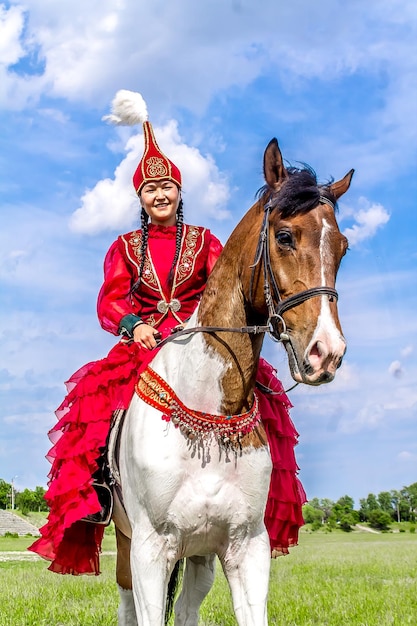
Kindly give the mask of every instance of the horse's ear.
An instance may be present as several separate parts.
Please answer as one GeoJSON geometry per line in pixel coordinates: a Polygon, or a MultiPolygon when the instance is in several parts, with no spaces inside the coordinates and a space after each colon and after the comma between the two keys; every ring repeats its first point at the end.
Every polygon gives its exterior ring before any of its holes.
{"type": "Polygon", "coordinates": [[[278,145],[277,139],[273,138],[269,143],[264,154],[264,175],[266,183],[273,189],[274,189],[281,185],[283,181],[287,178],[287,172],[284,166],[281,152],[278,145]]]}
{"type": "Polygon", "coordinates": [[[338,199],[347,191],[350,185],[353,174],[355,169],[351,169],[345,176],[344,178],[330,185],[330,189],[333,195],[338,199]]]}

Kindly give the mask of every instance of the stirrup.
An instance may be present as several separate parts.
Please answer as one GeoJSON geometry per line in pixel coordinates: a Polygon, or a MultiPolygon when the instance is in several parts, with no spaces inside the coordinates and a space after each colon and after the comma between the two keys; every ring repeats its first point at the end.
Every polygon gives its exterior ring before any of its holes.
{"type": "Polygon", "coordinates": [[[113,510],[113,494],[111,488],[106,483],[94,481],[92,485],[97,494],[101,508],[98,512],[83,517],[81,521],[97,524],[108,526],[110,524],[113,510]]]}

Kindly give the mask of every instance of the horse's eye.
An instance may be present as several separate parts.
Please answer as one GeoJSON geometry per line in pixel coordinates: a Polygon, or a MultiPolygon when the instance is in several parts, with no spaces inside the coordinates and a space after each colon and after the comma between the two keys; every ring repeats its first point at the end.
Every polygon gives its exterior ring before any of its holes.
{"type": "Polygon", "coordinates": [[[277,243],[281,246],[292,247],[294,246],[294,244],[292,236],[290,232],[286,230],[281,230],[276,233],[276,239],[277,243]]]}

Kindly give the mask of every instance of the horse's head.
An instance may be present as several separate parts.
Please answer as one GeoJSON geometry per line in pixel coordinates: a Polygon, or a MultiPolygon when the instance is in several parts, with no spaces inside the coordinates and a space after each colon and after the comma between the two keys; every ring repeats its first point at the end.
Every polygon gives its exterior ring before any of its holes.
{"type": "Polygon", "coordinates": [[[282,340],[287,350],[292,375],[295,381],[315,385],[331,381],[341,363],[346,347],[337,311],[337,293],[334,289],[337,271],[348,246],[347,239],[340,233],[335,216],[335,203],[348,190],[353,173],[352,169],[342,180],[323,186],[318,185],[313,171],[308,168],[285,168],[277,140],[273,139],[266,149],[264,157],[264,173],[266,185],[261,191],[259,203],[253,207],[263,221],[253,267],[246,269],[247,277],[246,284],[250,284],[248,296],[252,309],[264,315],[268,314],[273,333],[282,340]]]}

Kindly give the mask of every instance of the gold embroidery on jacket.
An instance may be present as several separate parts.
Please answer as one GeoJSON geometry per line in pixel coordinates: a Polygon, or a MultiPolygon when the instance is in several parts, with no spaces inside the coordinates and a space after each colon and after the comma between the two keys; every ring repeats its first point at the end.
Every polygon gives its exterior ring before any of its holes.
{"type": "MultiPolygon", "coordinates": [[[[179,285],[183,283],[193,275],[195,268],[196,260],[204,245],[206,229],[198,227],[185,225],[180,248],[180,252],[178,261],[176,265],[170,297],[170,301],[174,300],[175,292],[179,285]]],[[[124,244],[125,251],[129,260],[136,269],[138,277],[140,267],[141,257],[142,231],[134,231],[126,236],[121,237],[124,244]]],[[[160,294],[162,301],[166,301],[166,295],[165,295],[156,272],[149,248],[148,248],[145,259],[142,275],[142,281],[144,285],[160,294]]],[[[183,321],[172,307],[168,307],[166,312],[162,313],[161,317],[157,321],[153,313],[148,319],[147,322],[154,326],[159,324],[166,316],[169,310],[179,323],[183,321]]]]}
{"type": "Polygon", "coordinates": [[[204,245],[204,237],[206,230],[205,228],[199,228],[192,226],[186,227],[185,237],[184,235],[179,258],[174,279],[172,294],[179,285],[187,280],[194,272],[196,260],[204,245]],[[197,246],[199,238],[200,236],[200,241],[198,247],[197,246]]]}
{"type": "MultiPolygon", "coordinates": [[[[135,267],[139,276],[139,272],[141,259],[142,231],[133,231],[129,237],[128,246],[126,246],[126,251],[129,259],[135,267]],[[129,252],[129,245],[133,252],[136,258],[133,259],[129,252]]],[[[147,254],[146,253],[142,276],[142,282],[155,291],[159,292],[159,283],[152,263],[147,254]]],[[[122,238],[125,242],[124,237],[122,238]]]]}

